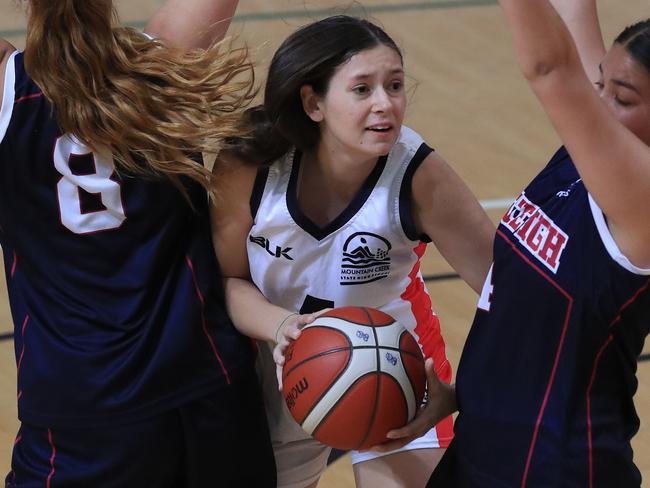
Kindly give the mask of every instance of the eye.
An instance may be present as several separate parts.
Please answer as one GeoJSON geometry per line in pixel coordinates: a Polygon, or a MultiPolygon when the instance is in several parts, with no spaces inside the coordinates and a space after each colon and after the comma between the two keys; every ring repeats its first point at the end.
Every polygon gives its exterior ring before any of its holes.
{"type": "Polygon", "coordinates": [[[390,90],[395,92],[399,92],[403,87],[403,82],[400,80],[395,80],[390,83],[390,90]]]}
{"type": "Polygon", "coordinates": [[[622,99],[617,95],[614,98],[615,102],[619,105],[623,107],[628,107],[632,105],[630,102],[622,99]]]}
{"type": "Polygon", "coordinates": [[[370,90],[368,86],[364,84],[362,85],[358,85],[353,87],[352,90],[355,94],[362,95],[368,94],[370,90]]]}

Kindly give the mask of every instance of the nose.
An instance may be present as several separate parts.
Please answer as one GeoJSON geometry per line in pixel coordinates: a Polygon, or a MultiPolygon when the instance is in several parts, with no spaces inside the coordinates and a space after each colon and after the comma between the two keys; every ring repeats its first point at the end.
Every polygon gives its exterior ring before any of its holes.
{"type": "Polygon", "coordinates": [[[611,113],[616,114],[616,106],[614,100],[614,95],[606,89],[601,89],[598,94],[601,100],[611,113]]]}
{"type": "Polygon", "coordinates": [[[385,89],[381,88],[374,91],[373,97],[373,112],[384,112],[390,109],[391,105],[391,100],[388,94],[385,89]]]}

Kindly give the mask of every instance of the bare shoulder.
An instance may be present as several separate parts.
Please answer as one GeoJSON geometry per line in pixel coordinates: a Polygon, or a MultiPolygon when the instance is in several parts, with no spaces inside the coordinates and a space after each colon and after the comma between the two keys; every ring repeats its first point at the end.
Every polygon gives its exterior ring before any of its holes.
{"type": "Polygon", "coordinates": [[[235,197],[251,193],[258,170],[258,167],[247,163],[228,153],[226,152],[220,154],[215,163],[213,171],[217,193],[224,193],[230,196],[235,197]]]}
{"type": "Polygon", "coordinates": [[[3,39],[0,39],[0,59],[2,63],[6,63],[6,61],[11,53],[17,49],[12,45],[12,44],[7,41],[3,39]]]}
{"type": "Polygon", "coordinates": [[[223,152],[217,160],[213,168],[215,195],[212,211],[219,219],[218,226],[229,220],[235,219],[240,222],[245,221],[253,221],[250,209],[250,201],[258,171],[258,167],[244,162],[229,154],[223,152]]]}
{"type": "Polygon", "coordinates": [[[11,54],[15,51],[15,47],[4,39],[0,39],[0,110],[2,107],[2,93],[4,93],[4,85],[5,73],[8,60],[11,54]]]}
{"type": "Polygon", "coordinates": [[[422,192],[428,193],[433,190],[438,186],[452,182],[456,183],[456,174],[451,167],[440,154],[432,150],[424,159],[413,175],[413,190],[416,195],[422,192]]]}

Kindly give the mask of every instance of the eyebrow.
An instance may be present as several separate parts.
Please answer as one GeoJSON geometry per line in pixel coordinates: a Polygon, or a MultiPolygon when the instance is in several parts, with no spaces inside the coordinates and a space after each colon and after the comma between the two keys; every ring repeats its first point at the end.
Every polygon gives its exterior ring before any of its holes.
{"type": "MultiPolygon", "coordinates": [[[[372,76],[372,74],[363,72],[357,74],[353,76],[354,79],[358,79],[367,78],[372,76]]],[[[404,69],[402,68],[395,68],[390,71],[390,74],[404,74],[404,69]]]]}
{"type": "MultiPolygon", "coordinates": [[[[615,84],[626,88],[640,95],[640,93],[638,89],[633,85],[626,81],[613,78],[610,80],[615,84]]],[[[602,63],[600,63],[598,67],[601,75],[603,74],[602,63]]]]}

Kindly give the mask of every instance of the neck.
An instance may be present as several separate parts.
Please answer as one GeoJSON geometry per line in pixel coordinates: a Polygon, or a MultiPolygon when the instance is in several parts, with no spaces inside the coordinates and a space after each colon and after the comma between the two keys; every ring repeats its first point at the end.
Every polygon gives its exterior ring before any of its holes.
{"type": "Polygon", "coordinates": [[[367,177],[375,167],[378,158],[367,159],[353,158],[341,151],[337,152],[325,149],[321,146],[316,150],[303,154],[299,181],[298,198],[302,211],[314,222],[318,225],[326,225],[339,215],[350,203],[358,193],[367,177]]]}

